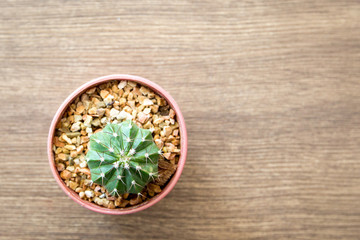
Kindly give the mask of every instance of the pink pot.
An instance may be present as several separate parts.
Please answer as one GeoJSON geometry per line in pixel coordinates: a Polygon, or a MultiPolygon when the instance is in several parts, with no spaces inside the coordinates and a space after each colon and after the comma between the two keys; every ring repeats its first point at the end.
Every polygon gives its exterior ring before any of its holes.
{"type": "Polygon", "coordinates": [[[84,84],[72,93],[62,104],[59,108],[54,117],[50,127],[48,139],[48,144],[47,148],[48,152],[48,157],[51,170],[55,179],[64,192],[73,200],[83,206],[93,211],[105,214],[121,215],[139,212],[155,204],[165,197],[174,187],[181,175],[185,164],[187,152],[187,135],[185,123],[183,116],[178,106],[173,98],[162,88],[158,85],[144,78],[136,76],[117,74],[115,75],[110,75],[97,78],[84,84]],[[80,198],[78,194],[68,187],[66,185],[61,178],[56,168],[54,160],[54,155],[52,149],[54,135],[57,123],[59,122],[63,114],[71,102],[77,97],[89,89],[100,84],[101,84],[113,80],[122,80],[133,81],[148,87],[158,94],[165,98],[172,108],[176,113],[178,123],[180,127],[181,143],[181,152],[177,170],[161,193],[147,201],[135,206],[124,209],[108,209],[87,201],[80,198]]]}

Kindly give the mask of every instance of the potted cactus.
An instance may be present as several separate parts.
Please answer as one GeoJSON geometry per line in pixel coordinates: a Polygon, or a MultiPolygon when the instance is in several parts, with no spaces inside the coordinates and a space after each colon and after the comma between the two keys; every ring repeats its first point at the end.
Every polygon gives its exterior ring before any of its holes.
{"type": "Polygon", "coordinates": [[[48,154],[50,166],[55,179],[64,192],[74,201],[87,208],[99,213],[119,215],[133,213],[143,210],[157,203],[173,189],[181,174],[185,163],[187,150],[187,137],[185,123],[179,108],[173,98],[158,85],[144,78],[128,75],[111,75],[95,79],[83,85],[71,94],[58,109],[51,124],[48,139],[48,154]]]}

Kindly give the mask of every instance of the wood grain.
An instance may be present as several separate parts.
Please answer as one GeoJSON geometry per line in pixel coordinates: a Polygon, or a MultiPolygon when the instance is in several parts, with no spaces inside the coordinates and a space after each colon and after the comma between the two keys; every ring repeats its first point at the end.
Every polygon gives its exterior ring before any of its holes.
{"type": "Polygon", "coordinates": [[[2,0],[0,4],[0,98],[1,104],[0,133],[0,239],[360,239],[360,1],[267,1],[196,0],[192,1],[138,1],[2,0]],[[107,216],[94,213],[81,207],[65,196],[53,179],[47,162],[46,147],[47,132],[53,115],[63,100],[76,88],[85,82],[96,77],[114,73],[128,73],[146,77],[162,86],[171,93],[181,107],[187,123],[189,139],[189,149],[187,163],[182,176],[173,192],[155,206],[140,213],[128,216],[107,216]]]}

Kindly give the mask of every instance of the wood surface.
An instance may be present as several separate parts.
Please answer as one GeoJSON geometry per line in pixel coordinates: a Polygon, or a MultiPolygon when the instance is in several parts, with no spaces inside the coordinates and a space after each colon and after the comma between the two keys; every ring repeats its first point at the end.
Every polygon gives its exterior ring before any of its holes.
{"type": "Polygon", "coordinates": [[[0,5],[0,96],[1,106],[0,123],[0,239],[231,239],[360,239],[360,1],[307,0],[301,1],[238,0],[150,1],[1,0],[0,5]],[[71,92],[88,80],[113,73],[136,74],[150,79],[164,87],[178,101],[186,120],[189,138],[188,158],[183,174],[174,190],[158,204],[140,213],[124,216],[111,216],[94,213],[76,204],[63,193],[51,175],[47,160],[46,143],[49,125],[58,107],[71,92]]]}

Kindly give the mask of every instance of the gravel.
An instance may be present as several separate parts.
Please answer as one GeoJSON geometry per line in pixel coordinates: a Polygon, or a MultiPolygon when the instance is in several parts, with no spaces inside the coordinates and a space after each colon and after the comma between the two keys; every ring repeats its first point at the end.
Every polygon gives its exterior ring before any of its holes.
{"type": "Polygon", "coordinates": [[[54,160],[61,177],[68,187],[74,190],[83,199],[111,209],[118,208],[123,208],[139,204],[160,193],[176,170],[180,152],[180,141],[179,126],[176,120],[175,112],[168,104],[165,99],[158,95],[148,88],[140,85],[134,82],[122,81],[113,81],[90,89],[79,97],[70,105],[57,126],[53,148],[55,156],[54,160]],[[102,130],[108,122],[119,123],[129,118],[140,127],[150,130],[157,146],[162,150],[163,154],[159,159],[159,177],[145,187],[140,196],[133,194],[124,194],[118,197],[110,196],[104,187],[92,183],[90,171],[87,167],[86,156],[88,149],[89,138],[92,134],[102,130]]]}

